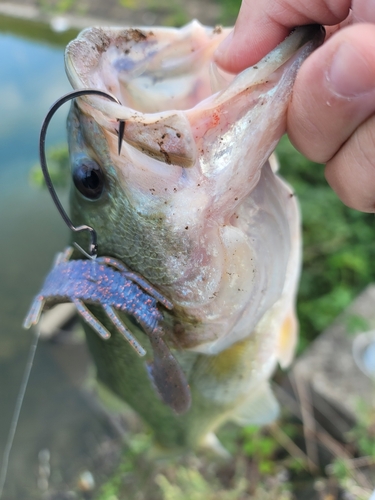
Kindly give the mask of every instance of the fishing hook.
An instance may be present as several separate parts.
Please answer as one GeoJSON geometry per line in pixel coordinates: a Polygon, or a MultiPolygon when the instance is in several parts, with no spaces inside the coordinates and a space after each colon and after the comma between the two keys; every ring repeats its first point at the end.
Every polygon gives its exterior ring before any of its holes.
{"type": "MultiPolygon", "coordinates": [[[[40,163],[47,187],[54,202],[61,216],[68,227],[74,232],[78,232],[87,230],[90,234],[90,239],[89,254],[76,243],[75,246],[86,256],[92,259],[96,258],[98,252],[97,237],[96,231],[88,225],[74,226],[61,203],[54,188],[48,169],[45,150],[45,143],[48,126],[56,111],[65,103],[80,96],[89,95],[96,95],[107,98],[114,102],[121,105],[120,101],[115,97],[103,91],[95,89],[84,89],[80,90],[75,90],[66,94],[60,98],[52,105],[44,119],[41,129],[39,143],[39,149],[40,163]]],[[[120,156],[122,143],[125,127],[125,121],[119,119],[118,142],[118,153],[120,156]]]]}

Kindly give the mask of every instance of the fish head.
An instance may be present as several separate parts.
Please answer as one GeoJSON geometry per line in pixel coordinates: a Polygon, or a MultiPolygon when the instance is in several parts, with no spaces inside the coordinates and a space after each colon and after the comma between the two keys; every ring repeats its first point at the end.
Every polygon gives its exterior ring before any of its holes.
{"type": "Polygon", "coordinates": [[[304,60],[323,41],[324,35],[319,26],[299,27],[259,63],[237,75],[225,74],[213,61],[214,51],[230,30],[219,28],[207,28],[195,21],[180,29],[164,28],[139,29],[93,28],[84,31],[66,49],[66,71],[74,89],[93,88],[113,94],[121,104],[96,96],[81,97],[73,103],[68,120],[70,158],[74,183],[71,195],[71,216],[74,223],[90,225],[97,231],[99,254],[118,258],[161,290],[175,304],[170,320],[169,340],[180,347],[215,353],[246,337],[283,294],[287,282],[294,291],[297,272],[289,272],[291,256],[300,243],[294,231],[297,210],[289,208],[290,190],[285,189],[268,166],[268,159],[286,128],[286,113],[297,71],[304,60]],[[120,155],[118,151],[119,119],[126,123],[120,155]]]}

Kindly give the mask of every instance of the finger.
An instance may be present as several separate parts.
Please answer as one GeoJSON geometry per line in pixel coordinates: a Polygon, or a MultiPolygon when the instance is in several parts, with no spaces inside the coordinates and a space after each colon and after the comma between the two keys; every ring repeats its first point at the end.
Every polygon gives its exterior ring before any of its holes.
{"type": "Polygon", "coordinates": [[[353,17],[356,22],[370,22],[375,23],[375,7],[374,3],[368,0],[353,0],[352,5],[353,17]]]}
{"type": "Polygon", "coordinates": [[[293,27],[301,25],[314,23],[334,25],[344,20],[348,15],[351,2],[347,0],[317,0],[313,2],[304,2],[293,0],[243,0],[233,33],[218,48],[215,57],[216,62],[227,71],[236,73],[257,62],[285,38],[293,27]]]}
{"type": "Polygon", "coordinates": [[[309,158],[318,162],[325,163],[330,160],[360,124],[375,112],[375,25],[367,24],[354,24],[336,33],[321,47],[314,52],[303,64],[299,72],[294,86],[292,99],[288,109],[287,124],[288,134],[296,148],[309,158]]]}
{"type": "Polygon", "coordinates": [[[325,26],[326,35],[325,40],[328,40],[333,34],[347,26],[348,26],[353,23],[353,16],[351,11],[348,16],[347,16],[345,20],[338,24],[330,26],[325,26]]]}
{"type": "Polygon", "coordinates": [[[352,208],[365,212],[375,212],[375,117],[373,114],[368,120],[361,125],[331,160],[327,163],[326,170],[326,177],[328,182],[345,204],[352,208]]]}

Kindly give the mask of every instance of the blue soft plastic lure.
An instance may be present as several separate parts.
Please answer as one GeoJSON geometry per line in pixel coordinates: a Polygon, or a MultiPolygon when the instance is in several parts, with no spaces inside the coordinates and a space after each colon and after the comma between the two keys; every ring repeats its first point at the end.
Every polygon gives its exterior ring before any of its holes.
{"type": "Polygon", "coordinates": [[[74,303],[80,315],[104,340],[110,338],[110,333],[84,304],[100,305],[115,326],[140,356],[144,356],[146,352],[116,314],[116,310],[132,316],[141,326],[148,337],[153,351],[153,363],[149,366],[148,371],[153,384],[163,401],[167,404],[178,414],[186,412],[190,406],[191,398],[189,387],[184,374],[162,337],[163,331],[160,325],[163,317],[158,307],[158,302],[168,309],[172,309],[174,305],[140,276],[128,270],[119,260],[109,257],[99,257],[94,259],[70,260],[74,249],[69,246],[64,252],[58,254],[53,267],[47,276],[40,292],[35,298],[23,326],[28,328],[37,323],[44,306],[70,301],[74,303]]]}

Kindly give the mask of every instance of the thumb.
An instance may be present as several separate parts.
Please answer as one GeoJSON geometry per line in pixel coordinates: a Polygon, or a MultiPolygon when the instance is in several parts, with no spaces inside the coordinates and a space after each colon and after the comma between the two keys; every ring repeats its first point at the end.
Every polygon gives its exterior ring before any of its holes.
{"type": "Polygon", "coordinates": [[[298,2],[294,0],[280,0],[276,2],[272,0],[243,0],[235,27],[231,33],[218,48],[215,54],[215,60],[220,67],[226,71],[236,73],[256,63],[284,39],[295,26],[316,23],[333,25],[342,21],[348,16],[351,0],[342,0],[334,3],[329,0],[316,0],[312,11],[308,2],[298,2]]]}

